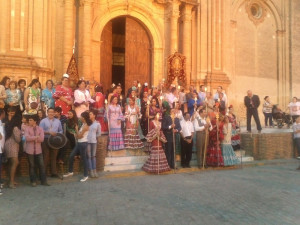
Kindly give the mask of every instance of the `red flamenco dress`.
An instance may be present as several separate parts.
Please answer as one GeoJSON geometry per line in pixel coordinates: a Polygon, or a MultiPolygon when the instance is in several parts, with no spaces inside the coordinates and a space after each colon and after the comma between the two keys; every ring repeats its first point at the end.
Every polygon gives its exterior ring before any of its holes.
{"type": "Polygon", "coordinates": [[[55,100],[55,107],[60,106],[62,110],[62,115],[64,115],[67,117],[68,117],[68,113],[72,108],[72,106],[67,104],[67,103],[61,100],[60,101],[60,97],[64,97],[66,100],[71,101],[72,101],[73,96],[73,92],[71,88],[62,86],[63,85],[58,85],[54,94],[53,93],[53,97],[55,100]]]}
{"type": "Polygon", "coordinates": [[[171,171],[167,161],[165,153],[162,147],[162,144],[167,142],[166,138],[161,130],[161,124],[158,120],[154,120],[149,123],[150,130],[146,137],[147,141],[151,143],[151,148],[150,155],[148,159],[142,168],[145,172],[152,173],[157,173],[155,174],[162,173],[167,171],[171,171]],[[158,134],[159,136],[159,141],[158,138],[158,134]]]}
{"type": "Polygon", "coordinates": [[[101,133],[103,134],[107,134],[108,132],[108,125],[104,118],[105,116],[105,95],[100,92],[97,92],[95,95],[95,101],[93,105],[93,109],[95,109],[98,113],[96,119],[100,124],[101,126],[101,133]]]}
{"type": "Polygon", "coordinates": [[[208,166],[215,167],[224,166],[224,162],[220,145],[221,141],[224,139],[223,130],[223,124],[219,122],[219,144],[217,141],[217,133],[216,118],[213,118],[211,121],[213,128],[209,133],[209,141],[207,149],[206,160],[206,165],[208,166]]]}

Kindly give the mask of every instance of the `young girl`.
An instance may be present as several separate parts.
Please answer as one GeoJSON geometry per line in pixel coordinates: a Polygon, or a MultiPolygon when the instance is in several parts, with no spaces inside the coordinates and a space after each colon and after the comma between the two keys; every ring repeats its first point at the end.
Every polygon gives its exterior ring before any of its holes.
{"type": "Polygon", "coordinates": [[[140,111],[138,106],[135,105],[135,97],[130,96],[132,97],[129,97],[129,105],[126,106],[125,119],[126,117],[126,131],[124,141],[125,139],[125,148],[128,149],[139,149],[144,147],[143,143],[142,143],[138,134],[138,129],[139,119],[138,121],[140,111]]]}
{"type": "Polygon", "coordinates": [[[89,168],[90,172],[90,176],[93,178],[97,178],[98,176],[96,169],[96,157],[97,143],[97,139],[101,134],[101,127],[99,122],[97,120],[96,122],[97,111],[95,110],[91,110],[89,113],[89,117],[92,122],[91,126],[90,126],[87,138],[88,140],[87,153],[89,168]]]}
{"type": "Polygon", "coordinates": [[[270,101],[270,97],[269,96],[265,96],[264,101],[263,107],[263,111],[265,118],[265,127],[268,128],[268,120],[269,122],[269,127],[272,127],[273,126],[272,119],[272,110],[273,106],[270,101]]]}
{"type": "MultiPolygon", "coordinates": [[[[300,159],[300,117],[298,117],[293,125],[294,137],[294,141],[295,141],[298,153],[298,155],[297,159],[300,159]]],[[[298,169],[299,171],[300,169],[300,165],[298,169]]]]}
{"type": "Polygon", "coordinates": [[[222,153],[223,158],[224,162],[224,166],[229,166],[236,165],[238,162],[238,160],[231,144],[232,126],[227,116],[225,116],[223,122],[223,130],[224,138],[221,143],[222,153]]]}

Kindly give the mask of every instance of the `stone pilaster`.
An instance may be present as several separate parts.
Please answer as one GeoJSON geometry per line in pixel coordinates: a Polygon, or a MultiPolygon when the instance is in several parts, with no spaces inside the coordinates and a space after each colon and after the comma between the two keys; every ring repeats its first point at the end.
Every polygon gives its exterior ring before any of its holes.
{"type": "Polygon", "coordinates": [[[71,58],[72,54],[73,47],[74,43],[74,39],[75,33],[73,27],[74,29],[74,0],[64,0],[64,33],[63,42],[64,46],[63,53],[63,62],[64,60],[63,68],[63,72],[65,73],[68,67],[69,62],[71,58]]]}
{"type": "Polygon", "coordinates": [[[183,50],[183,54],[186,58],[186,73],[187,83],[189,86],[191,79],[191,68],[192,62],[191,64],[192,57],[191,53],[192,31],[191,23],[192,21],[192,10],[193,6],[191,5],[186,4],[183,10],[183,44],[182,42],[183,50]]]}
{"type": "Polygon", "coordinates": [[[92,80],[93,78],[92,72],[91,69],[91,40],[92,18],[92,6],[94,2],[93,0],[81,0],[80,3],[80,17],[81,23],[80,21],[79,35],[81,36],[79,45],[81,45],[80,51],[79,53],[79,57],[82,62],[80,65],[79,70],[79,78],[83,77],[87,80],[92,80]]]}
{"type": "Polygon", "coordinates": [[[170,50],[169,55],[173,54],[176,51],[178,51],[178,20],[180,12],[179,9],[180,2],[178,0],[174,0],[170,5],[169,7],[171,8],[170,13],[170,26],[171,30],[170,31],[170,50]]]}

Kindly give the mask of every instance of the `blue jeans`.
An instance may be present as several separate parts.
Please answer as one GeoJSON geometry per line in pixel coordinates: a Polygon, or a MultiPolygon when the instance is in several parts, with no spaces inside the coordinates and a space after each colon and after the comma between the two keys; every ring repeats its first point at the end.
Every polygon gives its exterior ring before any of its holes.
{"type": "Polygon", "coordinates": [[[96,157],[97,143],[88,143],[87,150],[87,154],[88,160],[89,170],[96,170],[96,157]]]}
{"type": "Polygon", "coordinates": [[[272,113],[265,113],[264,111],[265,121],[265,126],[268,126],[268,120],[269,122],[269,126],[273,126],[272,119],[272,113]]]}
{"type": "Polygon", "coordinates": [[[86,154],[87,146],[88,142],[78,142],[77,144],[70,155],[69,160],[69,172],[73,172],[73,164],[75,155],[77,155],[78,151],[80,154],[84,169],[84,175],[85,177],[88,176],[88,169],[87,152],[86,154]]]}

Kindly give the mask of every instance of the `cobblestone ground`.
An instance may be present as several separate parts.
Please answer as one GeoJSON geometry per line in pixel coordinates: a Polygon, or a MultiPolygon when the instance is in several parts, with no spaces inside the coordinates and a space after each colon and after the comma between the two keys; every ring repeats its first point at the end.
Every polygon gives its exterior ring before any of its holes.
{"type": "Polygon", "coordinates": [[[75,176],[66,181],[49,180],[51,187],[40,186],[33,188],[28,185],[23,185],[14,190],[4,189],[4,193],[0,198],[0,224],[48,224],[78,224],[82,225],[97,224],[153,224],[157,225],[166,224],[249,224],[253,225],[262,224],[271,225],[300,224],[300,171],[295,170],[298,166],[297,161],[289,164],[262,166],[231,170],[214,170],[203,172],[195,172],[166,175],[155,175],[121,178],[101,178],[83,183],[78,182],[80,176],[75,176]]]}

